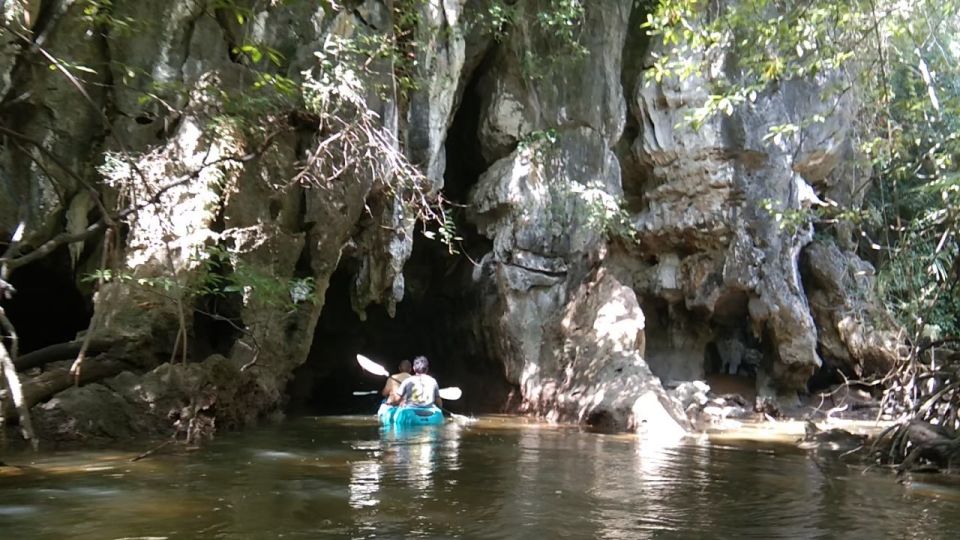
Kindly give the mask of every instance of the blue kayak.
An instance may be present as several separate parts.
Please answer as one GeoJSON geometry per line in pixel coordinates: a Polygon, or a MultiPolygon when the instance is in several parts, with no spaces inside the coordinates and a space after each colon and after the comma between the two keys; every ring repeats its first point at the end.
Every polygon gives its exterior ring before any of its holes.
{"type": "Polygon", "coordinates": [[[394,425],[403,426],[432,425],[438,425],[443,423],[444,419],[442,411],[435,406],[423,407],[394,406],[385,404],[381,404],[377,414],[379,420],[381,425],[388,426],[394,425]]]}

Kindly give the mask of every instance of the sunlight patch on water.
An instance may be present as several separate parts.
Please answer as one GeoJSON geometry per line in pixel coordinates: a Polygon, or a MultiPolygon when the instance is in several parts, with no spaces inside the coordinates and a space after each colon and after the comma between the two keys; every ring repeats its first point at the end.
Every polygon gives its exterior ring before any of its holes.
{"type": "Polygon", "coordinates": [[[351,476],[349,488],[350,492],[349,505],[355,509],[361,509],[375,506],[380,503],[377,495],[380,489],[381,473],[381,464],[377,461],[362,461],[351,464],[351,476]]]}
{"type": "Polygon", "coordinates": [[[0,505],[0,516],[12,516],[36,513],[39,509],[35,506],[19,505],[0,505]]]}
{"type": "Polygon", "coordinates": [[[301,459],[301,457],[296,454],[291,452],[271,450],[253,450],[254,455],[257,457],[269,460],[292,460],[301,459]]]}

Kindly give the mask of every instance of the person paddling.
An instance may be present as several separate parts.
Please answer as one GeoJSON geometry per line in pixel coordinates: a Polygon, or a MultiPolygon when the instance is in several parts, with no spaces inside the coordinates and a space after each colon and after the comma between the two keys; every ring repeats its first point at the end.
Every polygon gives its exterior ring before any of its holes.
{"type": "Polygon", "coordinates": [[[406,379],[402,382],[394,395],[398,398],[400,404],[404,406],[427,407],[434,405],[442,408],[442,400],[439,394],[439,386],[436,380],[428,374],[429,368],[428,358],[421,356],[414,359],[413,366],[414,375],[406,379]]]}
{"type": "Polygon", "coordinates": [[[399,397],[397,397],[399,387],[402,382],[411,376],[411,370],[412,368],[410,360],[402,360],[398,366],[399,372],[392,375],[388,378],[382,390],[381,394],[385,397],[388,404],[396,405],[399,401],[399,397]]]}

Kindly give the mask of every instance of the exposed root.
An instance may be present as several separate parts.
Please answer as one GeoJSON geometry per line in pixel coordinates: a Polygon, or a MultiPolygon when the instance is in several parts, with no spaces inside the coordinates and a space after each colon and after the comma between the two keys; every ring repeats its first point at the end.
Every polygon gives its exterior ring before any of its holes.
{"type": "Polygon", "coordinates": [[[960,352],[922,347],[915,356],[905,361],[887,376],[888,388],[884,396],[882,413],[903,419],[900,423],[884,431],[877,439],[871,449],[871,453],[878,463],[896,465],[898,474],[933,467],[940,470],[950,471],[960,456],[960,376],[960,352]]]}

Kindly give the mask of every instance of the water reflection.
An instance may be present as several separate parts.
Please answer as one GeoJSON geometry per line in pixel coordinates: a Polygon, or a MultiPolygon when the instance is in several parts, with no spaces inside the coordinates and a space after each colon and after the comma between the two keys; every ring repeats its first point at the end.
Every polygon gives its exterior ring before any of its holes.
{"type": "Polygon", "coordinates": [[[300,419],[276,428],[222,437],[204,451],[159,456],[129,464],[130,454],[101,452],[51,454],[22,460],[4,455],[4,461],[31,465],[22,475],[0,477],[0,537],[61,539],[65,530],[74,538],[115,538],[147,535],[174,538],[511,538],[674,538],[949,537],[960,525],[960,487],[920,477],[901,487],[890,474],[855,467],[833,460],[814,461],[795,448],[766,444],[652,445],[631,436],[601,435],[507,419],[487,419],[474,425],[384,430],[368,419],[300,419]]]}
{"type": "Polygon", "coordinates": [[[431,511],[431,504],[441,499],[440,493],[457,482],[448,475],[460,469],[459,453],[461,430],[457,425],[444,426],[392,427],[380,428],[377,440],[352,443],[353,448],[364,452],[364,458],[350,461],[350,471],[348,505],[358,512],[357,529],[364,534],[382,529],[383,520],[391,520],[391,515],[399,507],[410,521],[409,536],[428,535],[430,528],[424,526],[422,516],[431,511]],[[385,506],[384,513],[379,511],[385,506]]]}
{"type": "Polygon", "coordinates": [[[373,460],[355,462],[351,466],[351,473],[349,503],[353,509],[361,509],[376,506],[379,502],[378,494],[380,489],[381,467],[379,461],[373,460]]]}

